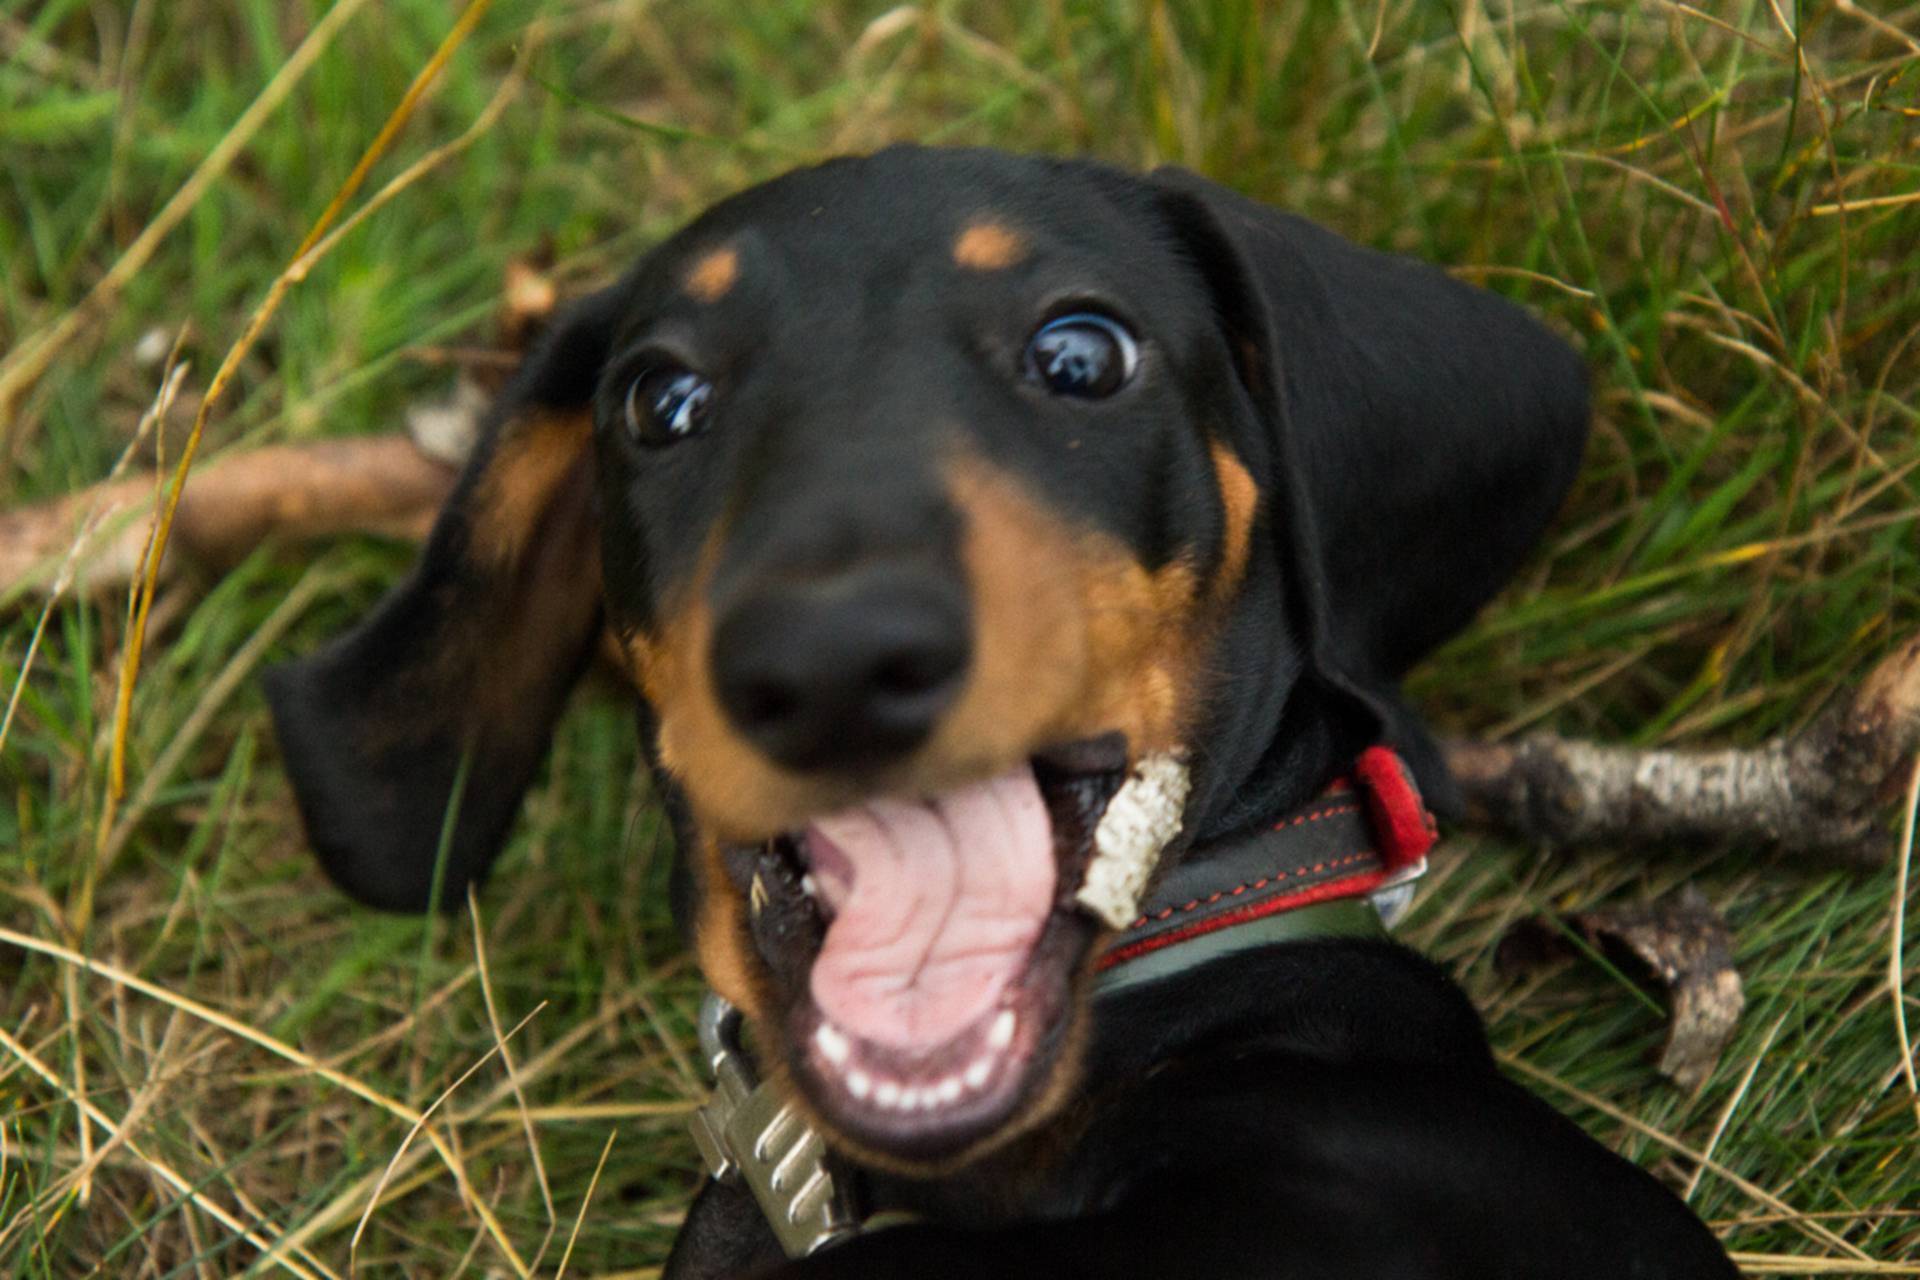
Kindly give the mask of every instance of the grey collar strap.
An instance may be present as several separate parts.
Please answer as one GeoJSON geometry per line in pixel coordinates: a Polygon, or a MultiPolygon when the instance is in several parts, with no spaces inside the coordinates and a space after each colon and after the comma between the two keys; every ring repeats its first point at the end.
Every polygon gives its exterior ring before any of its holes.
{"type": "Polygon", "coordinates": [[[1094,995],[1098,999],[1166,980],[1222,957],[1286,942],[1307,941],[1334,937],[1385,938],[1389,936],[1383,914],[1372,901],[1357,898],[1325,902],[1255,919],[1234,927],[1203,934],[1174,946],[1147,953],[1132,961],[1103,971],[1095,978],[1094,995]]]}

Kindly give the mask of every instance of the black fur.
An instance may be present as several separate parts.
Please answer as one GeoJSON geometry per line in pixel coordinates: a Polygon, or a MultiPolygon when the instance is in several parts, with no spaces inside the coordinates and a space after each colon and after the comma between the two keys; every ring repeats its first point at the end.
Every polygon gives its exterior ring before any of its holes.
{"type": "MultiPolygon", "coordinates": [[[[1383,736],[1401,749],[1436,808],[1453,794],[1436,748],[1397,690],[1403,672],[1470,619],[1521,564],[1571,484],[1586,439],[1586,377],[1573,352],[1517,307],[1422,264],[1373,252],[1179,171],[1141,178],[1097,166],[982,152],[901,148],[794,173],[717,206],[572,316],[519,380],[411,580],[359,631],[271,680],[274,710],[310,834],[336,880],[379,906],[422,906],[449,785],[463,757],[470,776],[444,879],[449,900],[486,871],[604,616],[620,629],[654,627],[718,527],[727,531],[712,598],[723,602],[753,582],[886,555],[952,572],[952,530],[935,463],[954,441],[1016,475],[1063,517],[1114,536],[1149,568],[1183,555],[1215,570],[1225,517],[1207,446],[1224,441],[1263,495],[1253,550],[1215,641],[1186,825],[1201,847],[1302,801],[1383,736]],[[589,403],[597,415],[592,501],[564,487],[511,572],[474,566],[465,539],[489,467],[530,409],[589,403]],[[1124,316],[1152,343],[1153,376],[1096,412],[1024,396],[1008,373],[1049,301],[1089,296],[1124,316]],[[624,388],[662,346],[714,374],[727,415],[703,441],[648,454],[619,431],[624,388]],[[955,227],[972,212],[993,213],[1032,236],[1033,259],[1016,272],[973,279],[947,262],[955,227]],[[685,297],[686,265],[723,241],[739,250],[739,282],[712,306],[685,297]],[[606,592],[566,579],[556,555],[597,518],[606,592]],[[497,646],[529,646],[537,659],[482,670],[456,640],[478,630],[497,646]],[[477,721],[458,712],[484,677],[519,714],[477,721]]],[[[1386,943],[1325,942],[1248,952],[1096,1006],[1080,1099],[1041,1132],[937,1180],[866,1176],[871,1199],[929,1216],[786,1267],[741,1195],[707,1187],[666,1270],[676,1280],[775,1265],[783,1275],[908,1276],[1723,1277],[1735,1274],[1711,1235],[1672,1194],[1502,1076],[1459,989],[1418,956],[1386,943]]],[[[675,904],[690,916],[697,886],[681,875],[675,904]]]]}
{"type": "MultiPolygon", "coordinates": [[[[1068,1157],[1037,1173],[1019,1149],[946,1182],[875,1181],[868,1192],[882,1206],[923,1211],[932,1221],[879,1231],[778,1270],[781,1276],[916,1280],[1007,1275],[1314,1278],[1616,1280],[1622,1277],[1732,1277],[1737,1274],[1710,1234],[1667,1189],[1496,1071],[1475,1013],[1449,978],[1405,949],[1387,943],[1332,941],[1279,947],[1214,963],[1164,986],[1121,995],[1101,1010],[1080,1117],[1086,1126],[1068,1157]]],[[[750,1227],[766,1249],[771,1238],[753,1215],[740,1213],[727,1236],[736,1251],[750,1227]]],[[[715,1199],[698,1204],[686,1230],[714,1231],[700,1219],[739,1209],[715,1199]]],[[[669,1266],[671,1280],[731,1272],[669,1266]]]]}

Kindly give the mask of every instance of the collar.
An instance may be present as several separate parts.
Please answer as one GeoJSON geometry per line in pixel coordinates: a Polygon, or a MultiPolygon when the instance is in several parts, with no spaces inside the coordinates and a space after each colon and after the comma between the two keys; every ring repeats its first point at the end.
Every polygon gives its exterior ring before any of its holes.
{"type": "Polygon", "coordinates": [[[1220,956],[1256,947],[1323,936],[1381,936],[1410,903],[1413,882],[1426,871],[1426,856],[1438,837],[1435,824],[1403,759],[1388,746],[1374,746],[1361,753],[1350,774],[1335,781],[1309,802],[1245,834],[1199,846],[1160,879],[1146,897],[1137,918],[1110,942],[1096,963],[1095,997],[1173,977],[1220,956]]]}
{"type": "MultiPolygon", "coordinates": [[[[1359,754],[1352,771],[1305,804],[1248,833],[1200,845],[1164,875],[1144,899],[1137,919],[1114,937],[1096,961],[1095,999],[1172,978],[1223,955],[1284,942],[1339,936],[1382,936],[1407,905],[1438,832],[1404,761],[1388,746],[1374,746],[1359,754]]],[[[887,1224],[855,1212],[843,1179],[836,1181],[821,1139],[774,1083],[760,1081],[741,1042],[741,1016],[719,996],[708,993],[699,1018],[700,1046],[716,1084],[710,1099],[692,1118],[693,1136],[714,1179],[746,1185],[788,1257],[799,1258],[843,1239],[887,1224]]]]}

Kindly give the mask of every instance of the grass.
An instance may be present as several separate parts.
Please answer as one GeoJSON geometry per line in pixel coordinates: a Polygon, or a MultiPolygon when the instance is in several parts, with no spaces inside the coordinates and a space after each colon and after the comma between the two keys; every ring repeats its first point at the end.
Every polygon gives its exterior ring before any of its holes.
{"type": "MultiPolygon", "coordinates": [[[[210,418],[208,451],[388,428],[448,376],[419,349],[483,332],[508,258],[550,245],[569,284],[600,280],[710,199],[807,159],[902,138],[1089,152],[1132,165],[1181,162],[1375,244],[1427,255],[1535,307],[1584,351],[1597,381],[1598,427],[1582,483],[1550,542],[1500,607],[1416,674],[1414,696],[1448,727],[1502,733],[1539,726],[1633,742],[1750,741],[1799,725],[1920,618],[1920,5],[1304,2],[1049,0],[1037,4],[500,0],[451,63],[366,190],[465,130],[524,68],[493,127],[354,229],[293,289],[210,418]]],[[[393,920],[349,908],[303,852],[253,672],[346,626],[403,570],[406,549],[368,541],[297,552],[266,547],[228,574],[163,590],[127,736],[130,792],[98,865],[115,684],[127,643],[123,596],[64,600],[21,681],[38,606],[16,598],[0,619],[0,677],[22,694],[0,758],[0,925],[40,949],[0,944],[0,1255],[12,1275],[217,1276],[264,1270],[256,1244],[278,1242],[295,1274],[555,1274],[581,1276],[650,1275],[693,1185],[691,1019],[700,987],[664,911],[665,837],[635,770],[631,716],[610,688],[582,694],[502,868],[471,917],[393,920]]],[[[1552,856],[1454,839],[1405,933],[1468,983],[1515,1071],[1609,1142],[1678,1184],[1757,1274],[1920,1274],[1920,1114],[1900,1069],[1890,988],[1895,874],[1805,870],[1743,850],[1552,856]],[[1661,1019],[1599,970],[1574,965],[1516,979],[1493,969],[1493,943],[1517,915],[1662,894],[1696,882],[1731,919],[1751,1004],[1717,1074],[1688,1096],[1650,1070],[1661,1019]]],[[[141,0],[125,5],[0,2],[0,361],[55,333],[45,367],[0,419],[0,502],[49,497],[105,476],[159,383],[139,339],[181,337],[190,403],[455,18],[443,0],[389,0],[348,18],[103,308],[82,303],[296,51],[327,5],[296,0],[141,0]]],[[[171,467],[182,443],[177,423],[134,464],[171,467]]]]}

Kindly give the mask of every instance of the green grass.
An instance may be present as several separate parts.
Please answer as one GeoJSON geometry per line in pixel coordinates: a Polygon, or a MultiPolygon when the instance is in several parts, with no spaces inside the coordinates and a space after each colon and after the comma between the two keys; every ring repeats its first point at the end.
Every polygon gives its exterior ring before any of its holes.
{"type": "MultiPolygon", "coordinates": [[[[1534,725],[1634,742],[1749,741],[1798,726],[1920,619],[1920,46],[1920,6],[1737,3],[1701,7],[1560,3],[942,3],[897,19],[881,3],[499,0],[368,187],[472,123],[523,54],[531,74],[493,129],[348,236],[290,296],[212,420],[210,450],[386,429],[448,377],[416,348],[484,334],[506,260],[550,243],[571,285],[601,279],[712,198],[811,158],[907,137],[1186,164],[1371,243],[1427,255],[1535,307],[1583,350],[1595,375],[1599,423],[1581,485],[1548,545],[1499,608],[1416,675],[1414,696],[1448,727],[1505,733],[1534,725]]],[[[130,722],[129,780],[137,793],[83,933],[70,914],[94,854],[125,624],[124,597],[72,598],[53,611],[0,760],[0,922],[156,983],[160,997],[0,944],[0,1028],[54,1079],[0,1050],[0,1257],[17,1276],[239,1274],[259,1255],[190,1198],[221,1207],[266,1239],[309,1230],[309,1273],[345,1273],[356,1219],[410,1124],[340,1082],[424,1108],[494,1047],[470,919],[393,920],[349,908],[306,855],[254,681],[210,703],[249,637],[298,590],[267,661],[308,649],[361,613],[405,566],[406,549],[369,542],[261,552],[221,579],[165,590],[130,722]],[[339,1074],[330,1078],[211,1023],[179,1001],[208,1005],[339,1074]],[[127,1141],[85,1132],[75,1100],[84,1097],[127,1141]]],[[[1792,1256],[1909,1262],[1920,1254],[1920,1119],[1900,1074],[1888,983],[1894,874],[1811,871],[1746,851],[1546,855],[1453,840],[1406,934],[1449,964],[1484,1006],[1500,1049],[1602,1138],[1686,1188],[1696,1167],[1650,1134],[1714,1155],[1691,1200],[1760,1271],[1810,1271],[1792,1256]],[[1492,968],[1493,943],[1516,915],[1660,895],[1695,882],[1730,916],[1751,1004],[1713,1080],[1687,1097],[1648,1066],[1661,1019],[1599,970],[1575,965],[1516,980],[1492,968]]],[[[569,1275],[644,1274],[661,1259],[696,1172],[678,1113],[697,1094],[688,1057],[698,982],[665,917],[665,838],[635,771],[631,717],[610,688],[583,693],[478,916],[500,1028],[540,1010],[510,1043],[537,1138],[537,1165],[498,1058],[481,1065],[436,1114],[439,1134],[519,1255],[550,1276],[577,1219],[569,1275]]],[[[146,0],[120,5],[0,0],[0,348],[16,351],[74,308],[248,106],[326,6],[301,0],[146,0]]],[[[0,427],[0,502],[61,494],[105,475],[154,393],[158,371],[133,357],[144,333],[185,334],[190,401],[453,19],[445,0],[388,0],[356,16],[108,308],[87,318],[0,427]]],[[[511,1273],[424,1135],[412,1143],[357,1248],[363,1274],[511,1273]]],[[[0,678],[13,689],[39,609],[17,599],[0,620],[0,678]]]]}

